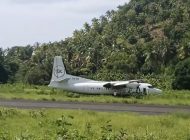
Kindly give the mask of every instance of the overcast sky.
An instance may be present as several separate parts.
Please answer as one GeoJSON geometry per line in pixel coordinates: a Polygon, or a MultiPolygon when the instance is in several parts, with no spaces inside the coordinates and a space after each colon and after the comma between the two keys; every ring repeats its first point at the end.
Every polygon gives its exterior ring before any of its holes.
{"type": "Polygon", "coordinates": [[[106,11],[113,9],[117,9],[117,6],[122,5],[129,0],[1,0],[0,3],[0,47],[6,48],[18,45],[24,46],[29,44],[33,45],[36,41],[37,42],[43,43],[51,41],[57,41],[64,40],[64,38],[71,36],[75,29],[81,29],[85,22],[91,23],[91,18],[97,17],[97,18],[106,13],[106,11]]]}

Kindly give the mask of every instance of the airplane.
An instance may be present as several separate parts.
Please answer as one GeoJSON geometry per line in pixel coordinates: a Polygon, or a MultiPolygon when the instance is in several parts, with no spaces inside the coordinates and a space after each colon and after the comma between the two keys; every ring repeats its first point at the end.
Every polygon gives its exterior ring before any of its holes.
{"type": "Polygon", "coordinates": [[[94,95],[115,95],[113,96],[121,95],[125,95],[133,93],[136,93],[145,95],[154,93],[158,94],[162,92],[160,89],[154,87],[150,84],[149,83],[145,83],[141,80],[137,80],[119,81],[97,81],[88,79],[81,77],[75,76],[68,74],[67,73],[64,65],[61,56],[55,56],[54,59],[51,82],[50,81],[49,87],[57,88],[76,93],[80,93],[94,95]]]}

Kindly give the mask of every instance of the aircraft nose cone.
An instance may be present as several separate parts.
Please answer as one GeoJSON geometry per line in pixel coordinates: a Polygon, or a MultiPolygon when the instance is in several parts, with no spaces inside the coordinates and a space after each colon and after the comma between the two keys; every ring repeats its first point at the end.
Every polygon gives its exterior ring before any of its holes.
{"type": "Polygon", "coordinates": [[[156,94],[161,94],[162,92],[163,91],[157,88],[152,88],[154,89],[149,89],[149,93],[156,94]]]}
{"type": "Polygon", "coordinates": [[[157,88],[154,89],[155,93],[162,93],[162,90],[161,90],[157,88]]]}

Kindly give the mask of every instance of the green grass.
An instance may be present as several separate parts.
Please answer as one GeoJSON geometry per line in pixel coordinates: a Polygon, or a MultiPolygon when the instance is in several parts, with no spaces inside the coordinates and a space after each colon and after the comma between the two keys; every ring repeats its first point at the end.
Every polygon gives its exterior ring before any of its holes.
{"type": "Polygon", "coordinates": [[[190,119],[189,114],[179,114],[181,113],[167,115],[153,116],[148,116],[135,114],[123,113],[102,113],[86,111],[54,110],[27,110],[5,109],[0,109],[0,139],[10,140],[14,139],[29,140],[38,139],[42,140],[65,139],[77,139],[108,139],[112,140],[116,139],[141,140],[167,140],[186,140],[190,139],[190,119]]]}
{"type": "Polygon", "coordinates": [[[15,84],[11,85],[7,84],[8,85],[0,85],[0,98],[11,99],[25,99],[42,100],[63,101],[76,101],[83,102],[81,101],[92,102],[97,102],[112,103],[116,103],[143,104],[151,104],[172,105],[190,105],[190,91],[164,91],[164,93],[160,95],[150,95],[139,98],[131,97],[120,97],[106,96],[102,95],[98,96],[87,95],[75,94],[59,90],[52,89],[46,86],[32,86],[19,84],[15,84]]]}

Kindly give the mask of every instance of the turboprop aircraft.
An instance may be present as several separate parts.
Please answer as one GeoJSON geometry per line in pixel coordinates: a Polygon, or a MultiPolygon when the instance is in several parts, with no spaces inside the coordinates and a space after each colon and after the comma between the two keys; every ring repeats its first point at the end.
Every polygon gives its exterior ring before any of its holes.
{"type": "Polygon", "coordinates": [[[119,95],[126,95],[132,93],[146,94],[155,93],[160,93],[163,92],[159,89],[154,87],[150,84],[142,82],[142,80],[138,80],[118,81],[97,81],[84,78],[76,76],[71,75],[66,73],[66,70],[62,60],[62,57],[60,56],[55,56],[54,61],[52,73],[52,77],[49,87],[58,88],[68,91],[74,92],[77,93],[92,94],[96,95],[101,94],[119,95]]]}

